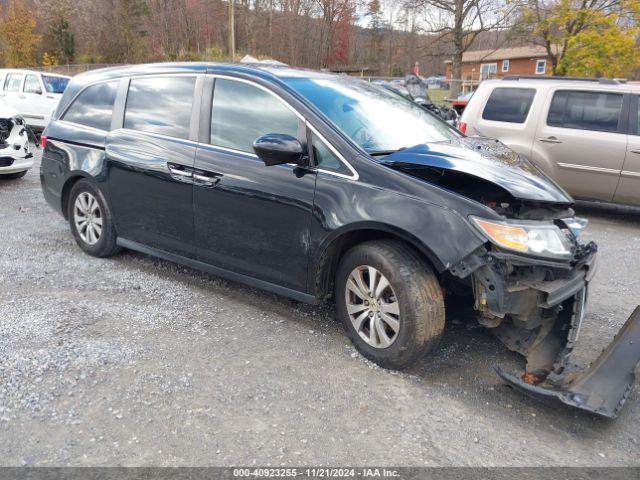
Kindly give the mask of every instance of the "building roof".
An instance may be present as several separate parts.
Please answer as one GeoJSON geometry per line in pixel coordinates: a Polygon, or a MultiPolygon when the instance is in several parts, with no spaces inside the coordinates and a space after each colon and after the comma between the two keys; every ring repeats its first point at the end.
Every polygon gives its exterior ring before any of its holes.
{"type": "MultiPolygon", "coordinates": [[[[463,63],[470,63],[490,61],[497,61],[505,59],[532,58],[547,58],[547,52],[545,48],[541,46],[524,46],[522,47],[502,48],[486,50],[468,51],[463,54],[463,63]]],[[[560,50],[560,45],[554,45],[553,48],[555,54],[560,50]]]]}

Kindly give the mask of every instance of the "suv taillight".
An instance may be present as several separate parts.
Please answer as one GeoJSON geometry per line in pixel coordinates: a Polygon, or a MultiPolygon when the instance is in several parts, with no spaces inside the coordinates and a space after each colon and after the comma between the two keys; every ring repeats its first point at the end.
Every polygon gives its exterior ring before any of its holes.
{"type": "Polygon", "coordinates": [[[464,134],[466,134],[467,130],[467,123],[465,122],[459,122],[458,126],[458,130],[464,134]]]}
{"type": "Polygon", "coordinates": [[[47,141],[47,137],[43,135],[41,135],[40,140],[40,146],[44,149],[46,147],[47,141]]]}

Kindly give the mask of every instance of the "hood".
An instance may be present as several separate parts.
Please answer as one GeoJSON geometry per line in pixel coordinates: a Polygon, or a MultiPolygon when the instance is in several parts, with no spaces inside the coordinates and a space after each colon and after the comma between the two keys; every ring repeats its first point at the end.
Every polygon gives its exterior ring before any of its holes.
{"type": "Polygon", "coordinates": [[[497,140],[477,137],[464,137],[454,141],[421,144],[395,152],[380,159],[380,163],[400,170],[425,169],[431,168],[443,173],[454,172],[477,178],[495,185],[517,199],[552,203],[573,204],[573,199],[549,177],[523,157],[513,151],[497,140]]]}

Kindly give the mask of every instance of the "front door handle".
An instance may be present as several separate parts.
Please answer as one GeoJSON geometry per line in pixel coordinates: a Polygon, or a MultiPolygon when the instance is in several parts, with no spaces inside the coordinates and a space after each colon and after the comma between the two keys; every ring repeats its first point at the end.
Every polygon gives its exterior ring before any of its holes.
{"type": "Polygon", "coordinates": [[[205,172],[195,171],[193,174],[194,183],[201,186],[215,187],[221,180],[222,174],[211,172],[205,172]]]}
{"type": "Polygon", "coordinates": [[[562,143],[562,141],[557,139],[555,136],[550,136],[548,137],[538,138],[539,141],[546,143],[558,144],[562,143]]]}
{"type": "Polygon", "coordinates": [[[168,163],[168,167],[170,174],[176,178],[183,180],[191,179],[193,177],[193,173],[185,167],[175,164],[168,163]]]}
{"type": "Polygon", "coordinates": [[[640,154],[640,150],[632,150],[629,152],[636,154],[640,154]]]}

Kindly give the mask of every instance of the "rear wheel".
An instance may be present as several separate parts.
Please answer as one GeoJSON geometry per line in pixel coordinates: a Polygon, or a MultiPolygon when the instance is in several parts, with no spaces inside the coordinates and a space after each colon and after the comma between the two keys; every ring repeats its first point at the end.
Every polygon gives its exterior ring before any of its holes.
{"type": "Polygon", "coordinates": [[[79,180],[72,188],[69,196],[68,211],[68,217],[71,231],[79,247],[88,254],[98,257],[105,257],[115,254],[119,249],[116,244],[116,234],[110,210],[105,199],[97,187],[87,180],[79,180]]]}
{"type": "Polygon", "coordinates": [[[401,369],[413,364],[427,353],[435,349],[439,342],[444,329],[445,319],[443,295],[438,280],[427,263],[417,255],[413,249],[399,242],[391,241],[376,241],[360,245],[347,252],[341,262],[337,272],[335,297],[337,304],[337,310],[350,338],[358,350],[367,358],[386,368],[401,369]]]}

